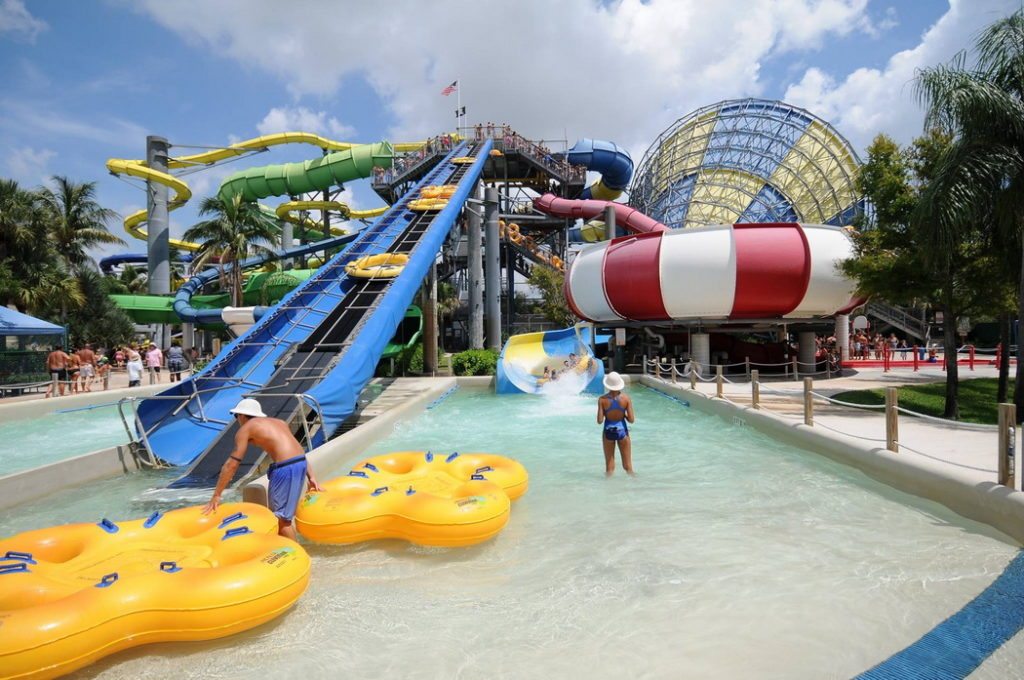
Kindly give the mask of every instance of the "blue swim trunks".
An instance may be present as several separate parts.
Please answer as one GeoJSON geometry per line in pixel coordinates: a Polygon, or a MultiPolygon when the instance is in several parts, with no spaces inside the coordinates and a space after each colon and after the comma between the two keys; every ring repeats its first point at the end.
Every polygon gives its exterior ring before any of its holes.
{"type": "Polygon", "coordinates": [[[281,463],[272,463],[268,471],[270,508],[277,517],[287,521],[292,521],[299,502],[303,495],[305,488],[307,463],[304,455],[289,459],[281,463]]]}

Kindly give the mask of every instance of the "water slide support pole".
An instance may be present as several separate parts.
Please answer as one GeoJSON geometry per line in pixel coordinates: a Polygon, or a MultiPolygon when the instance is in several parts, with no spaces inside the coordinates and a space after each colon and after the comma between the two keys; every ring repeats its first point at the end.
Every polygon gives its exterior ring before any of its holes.
{"type": "MultiPolygon", "coordinates": [[[[290,249],[294,248],[294,228],[292,223],[286,220],[279,221],[282,229],[281,240],[281,252],[283,253],[290,249]]],[[[286,270],[291,269],[293,265],[292,260],[289,258],[281,260],[281,266],[282,270],[286,270]]],[[[294,197],[292,200],[296,200],[294,197]]]]}
{"type": "MultiPolygon", "coordinates": [[[[168,187],[148,179],[147,184],[147,214],[148,232],[147,239],[148,293],[152,295],[165,295],[170,293],[169,236],[169,228],[168,187]]],[[[165,138],[157,136],[146,136],[146,158],[149,168],[166,174],[169,144],[165,138]]],[[[158,325],[155,339],[159,346],[167,347],[166,328],[162,325],[158,325]]]]}
{"type": "Polygon", "coordinates": [[[499,301],[500,293],[500,254],[498,230],[498,191],[493,187],[487,187],[485,191],[485,201],[484,205],[485,215],[485,312],[487,343],[488,348],[501,351],[501,313],[499,301]]]}
{"type": "MultiPolygon", "coordinates": [[[[470,349],[480,349],[484,348],[483,313],[483,264],[481,224],[481,214],[472,207],[466,211],[468,236],[467,251],[469,275],[469,293],[470,349]]],[[[479,182],[473,193],[473,198],[479,198],[481,186],[479,182]]]]}
{"type": "Polygon", "coordinates": [[[431,263],[425,286],[423,312],[424,317],[423,352],[424,373],[432,375],[436,374],[438,364],[437,319],[437,278],[436,263],[431,263]]]}
{"type": "Polygon", "coordinates": [[[616,217],[614,207],[609,205],[604,208],[605,236],[605,240],[610,240],[614,238],[616,233],[616,217]]]}
{"type": "Polygon", "coordinates": [[[844,362],[849,360],[849,316],[845,314],[840,314],[835,316],[835,333],[836,341],[840,354],[840,360],[844,362]]]}

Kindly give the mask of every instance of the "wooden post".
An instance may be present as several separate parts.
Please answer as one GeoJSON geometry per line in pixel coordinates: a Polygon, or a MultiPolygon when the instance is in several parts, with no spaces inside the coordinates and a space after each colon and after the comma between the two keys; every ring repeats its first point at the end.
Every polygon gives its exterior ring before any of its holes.
{"type": "Polygon", "coordinates": [[[655,377],[661,380],[661,358],[662,357],[658,356],[654,358],[656,362],[655,367],[655,377]]]}
{"type": "Polygon", "coordinates": [[[813,378],[804,378],[803,382],[804,390],[804,425],[813,426],[813,397],[812,393],[813,385],[813,378]]]}
{"type": "Polygon", "coordinates": [[[678,382],[677,378],[677,374],[676,359],[673,357],[670,361],[671,381],[674,385],[678,382]]]}
{"type": "Polygon", "coordinates": [[[998,483],[1015,489],[1015,452],[1016,444],[1015,408],[1014,404],[1002,403],[998,405],[998,483]]]}
{"type": "Polygon", "coordinates": [[[886,441],[886,446],[889,451],[898,452],[899,448],[898,442],[899,438],[898,433],[898,389],[895,387],[885,387],[885,394],[886,441]]]}
{"type": "Polygon", "coordinates": [[[759,371],[755,369],[751,371],[752,406],[755,410],[760,408],[759,401],[759,371]]]}
{"type": "Polygon", "coordinates": [[[648,364],[649,360],[648,356],[644,353],[642,360],[642,371],[643,375],[647,375],[649,371],[649,367],[648,364]]]}
{"type": "Polygon", "coordinates": [[[798,359],[795,355],[792,359],[793,380],[799,379],[798,359]]]}
{"type": "Polygon", "coordinates": [[[749,380],[751,376],[751,374],[750,361],[749,356],[745,358],[745,375],[749,380]]]}
{"type": "Polygon", "coordinates": [[[723,369],[722,365],[716,365],[716,395],[719,399],[723,397],[723,389],[724,385],[723,380],[723,369]]]}
{"type": "Polygon", "coordinates": [[[918,373],[919,369],[919,347],[915,344],[912,349],[913,351],[913,371],[918,373]]]}
{"type": "Polygon", "coordinates": [[[692,360],[689,362],[690,372],[689,371],[690,389],[692,390],[696,390],[697,376],[697,372],[696,365],[692,360]]]}
{"type": "Polygon", "coordinates": [[[974,371],[975,369],[975,347],[973,344],[968,347],[969,355],[969,370],[974,371]]]}

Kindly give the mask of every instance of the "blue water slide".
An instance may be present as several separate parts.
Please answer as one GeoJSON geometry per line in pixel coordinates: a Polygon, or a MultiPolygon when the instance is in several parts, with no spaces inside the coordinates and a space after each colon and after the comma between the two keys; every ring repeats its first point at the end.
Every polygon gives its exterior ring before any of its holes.
{"type": "MultiPolygon", "coordinates": [[[[119,253],[102,258],[99,263],[104,274],[108,274],[117,266],[128,264],[148,264],[148,255],[145,253],[119,253]]],[[[178,253],[178,262],[185,263],[191,262],[193,255],[190,253],[178,253]]]]}
{"type": "Polygon", "coordinates": [[[586,188],[581,197],[585,199],[614,200],[628,187],[633,171],[633,162],[626,151],[612,142],[585,138],[579,140],[566,154],[567,161],[572,164],[585,166],[588,170],[600,173],[602,178],[596,183],[586,188]]]}
{"type": "Polygon", "coordinates": [[[285,389],[312,397],[322,414],[325,425],[313,442],[318,443],[353,411],[357,396],[371,376],[379,356],[393,334],[481,172],[491,145],[490,140],[474,149],[478,160],[468,165],[451,163],[452,159],[467,154],[468,144],[460,144],[387,212],[363,230],[313,276],[268,310],[250,329],[230,344],[201,372],[138,404],[137,426],[148,449],[159,458],[173,465],[199,465],[211,451],[230,445],[221,434],[230,432],[234,422],[228,411],[243,397],[269,389],[295,356],[316,352],[317,370],[331,369],[327,374],[316,373],[317,384],[301,380],[285,381],[283,390],[264,398],[271,401],[291,397],[285,389]],[[386,284],[380,299],[363,312],[350,340],[331,354],[319,347],[307,347],[317,339],[316,333],[346,309],[346,296],[367,280],[348,277],[344,266],[362,256],[387,252],[401,239],[407,239],[408,226],[416,222],[428,225],[411,243],[410,260],[401,274],[386,284]],[[424,214],[408,208],[424,186],[443,183],[458,175],[458,188],[446,207],[425,221],[424,214]]]}

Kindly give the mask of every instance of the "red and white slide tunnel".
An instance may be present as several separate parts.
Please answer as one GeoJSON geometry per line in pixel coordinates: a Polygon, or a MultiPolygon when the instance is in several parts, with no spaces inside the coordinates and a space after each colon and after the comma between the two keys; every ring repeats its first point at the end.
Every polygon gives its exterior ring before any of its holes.
{"type": "Polygon", "coordinates": [[[808,318],[847,312],[860,302],[854,295],[855,284],[838,270],[837,264],[853,255],[853,244],[848,232],[841,227],[788,223],[766,224],[745,223],[634,234],[584,248],[574,260],[566,276],[565,293],[570,306],[579,317],[593,322],[640,321],[662,321],[682,319],[725,319],[808,318]]]}

